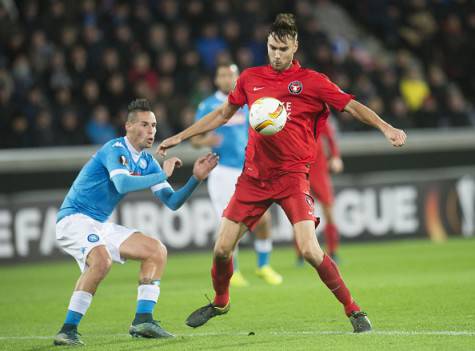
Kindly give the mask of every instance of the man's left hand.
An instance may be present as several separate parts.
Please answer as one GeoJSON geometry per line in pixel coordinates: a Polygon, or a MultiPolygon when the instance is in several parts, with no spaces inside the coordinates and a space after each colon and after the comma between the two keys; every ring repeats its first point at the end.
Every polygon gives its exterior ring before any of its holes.
{"type": "Polygon", "coordinates": [[[216,166],[218,164],[219,156],[213,153],[208,153],[208,154],[197,159],[194,164],[193,170],[193,174],[197,179],[201,181],[207,178],[209,174],[216,166]]]}

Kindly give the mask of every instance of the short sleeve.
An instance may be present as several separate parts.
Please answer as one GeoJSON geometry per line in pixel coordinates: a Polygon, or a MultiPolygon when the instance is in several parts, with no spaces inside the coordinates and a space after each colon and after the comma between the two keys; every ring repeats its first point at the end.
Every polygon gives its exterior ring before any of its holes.
{"type": "Polygon", "coordinates": [[[320,99],[332,107],[339,111],[343,111],[346,106],[354,97],[354,96],[343,91],[324,74],[318,74],[316,83],[317,93],[320,99]]]}
{"type": "Polygon", "coordinates": [[[240,107],[246,104],[247,102],[247,97],[244,90],[243,83],[244,78],[244,74],[241,74],[237,81],[235,86],[233,90],[230,93],[228,97],[228,102],[233,105],[235,105],[240,107]]]}

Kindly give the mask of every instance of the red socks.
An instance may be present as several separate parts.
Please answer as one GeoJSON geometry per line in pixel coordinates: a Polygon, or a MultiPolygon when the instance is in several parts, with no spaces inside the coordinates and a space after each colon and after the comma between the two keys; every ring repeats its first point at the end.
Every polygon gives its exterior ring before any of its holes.
{"type": "Polygon", "coordinates": [[[350,293],[343,280],[335,263],[329,256],[325,255],[323,260],[321,264],[317,267],[317,271],[321,279],[331,291],[344,307],[346,315],[348,316],[354,311],[360,311],[359,307],[353,300],[350,293]]]}
{"type": "MultiPolygon", "coordinates": [[[[328,255],[324,255],[324,258],[321,264],[316,269],[321,279],[332,292],[338,300],[344,307],[346,315],[350,316],[353,311],[361,311],[359,307],[353,300],[350,293],[343,280],[335,263],[328,255]]],[[[215,306],[223,307],[227,305],[229,301],[229,286],[233,271],[233,260],[231,259],[225,260],[214,259],[211,273],[214,289],[216,294],[213,302],[215,306]]]]}
{"type": "Polygon", "coordinates": [[[339,237],[337,229],[335,225],[336,224],[326,224],[324,231],[325,241],[327,252],[330,256],[331,255],[335,254],[338,248],[339,244],[339,237]]]}
{"type": "Polygon", "coordinates": [[[211,273],[213,285],[215,292],[214,305],[221,307],[223,307],[227,305],[229,301],[229,288],[230,280],[233,274],[233,262],[232,257],[229,260],[225,261],[224,260],[214,259],[212,268],[211,273]]]}

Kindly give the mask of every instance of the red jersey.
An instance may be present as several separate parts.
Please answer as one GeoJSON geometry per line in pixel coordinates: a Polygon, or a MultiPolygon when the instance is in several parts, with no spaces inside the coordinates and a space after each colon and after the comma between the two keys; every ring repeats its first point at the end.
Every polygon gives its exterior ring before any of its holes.
{"type": "Polygon", "coordinates": [[[283,130],[273,136],[264,136],[249,128],[249,140],[247,145],[243,172],[251,177],[266,179],[276,177],[282,174],[292,172],[301,172],[308,173],[310,165],[315,159],[315,141],[323,124],[326,123],[329,113],[329,106],[341,111],[354,96],[344,92],[324,75],[310,69],[302,68],[295,59],[290,68],[282,72],[278,72],[269,65],[246,69],[240,76],[235,87],[228,97],[229,104],[240,106],[246,105],[250,106],[258,99],[264,97],[273,97],[283,102],[288,115],[288,119],[283,130]]]}

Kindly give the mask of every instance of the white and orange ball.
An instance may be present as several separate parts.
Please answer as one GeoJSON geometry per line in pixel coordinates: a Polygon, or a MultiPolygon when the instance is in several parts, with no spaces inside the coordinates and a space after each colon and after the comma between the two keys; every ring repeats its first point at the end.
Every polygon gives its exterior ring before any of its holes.
{"type": "Polygon", "coordinates": [[[267,136],[274,135],[283,129],[287,120],[287,113],[282,102],[277,99],[270,97],[263,97],[256,100],[252,105],[250,109],[249,120],[251,126],[256,132],[267,136]]]}

